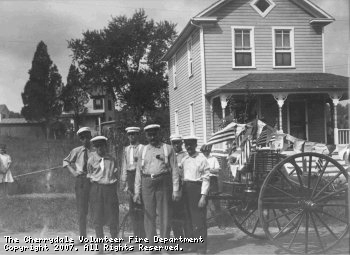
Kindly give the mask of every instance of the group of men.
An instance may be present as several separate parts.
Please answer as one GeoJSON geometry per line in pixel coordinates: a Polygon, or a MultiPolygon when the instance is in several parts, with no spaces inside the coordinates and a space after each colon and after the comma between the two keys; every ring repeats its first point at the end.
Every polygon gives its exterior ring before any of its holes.
{"type": "MultiPolygon", "coordinates": [[[[206,210],[207,198],[210,186],[210,167],[207,159],[203,154],[196,151],[197,143],[197,138],[193,136],[182,137],[178,135],[172,135],[170,139],[173,146],[161,142],[160,127],[157,123],[145,126],[144,129],[147,145],[139,144],[139,135],[142,130],[138,127],[127,127],[126,131],[130,145],[124,148],[121,173],[121,187],[129,196],[129,208],[132,217],[134,236],[145,237],[151,242],[147,245],[153,245],[154,236],[158,236],[156,227],[157,217],[159,218],[160,228],[159,235],[163,238],[170,238],[171,228],[175,237],[200,237],[205,241],[188,247],[188,251],[205,254],[207,250],[206,210]],[[183,143],[187,152],[183,151],[183,143]]],[[[118,173],[113,159],[107,152],[107,137],[99,136],[91,139],[91,131],[87,128],[80,128],[77,133],[83,146],[75,148],[64,160],[64,164],[76,178],[76,193],[79,221],[80,236],[86,237],[86,219],[89,200],[92,205],[94,224],[97,237],[103,237],[103,225],[109,225],[112,239],[118,235],[118,222],[119,214],[117,190],[117,181],[118,173]],[[97,150],[92,152],[90,142],[97,150]]]]}

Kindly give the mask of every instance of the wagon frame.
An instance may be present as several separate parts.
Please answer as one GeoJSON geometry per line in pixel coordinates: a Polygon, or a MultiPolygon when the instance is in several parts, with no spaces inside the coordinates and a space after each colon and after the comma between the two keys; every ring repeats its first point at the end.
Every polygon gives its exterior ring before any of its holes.
{"type": "Polygon", "coordinates": [[[325,154],[313,152],[306,152],[286,154],[277,149],[253,147],[251,137],[239,144],[242,149],[240,157],[245,157],[245,161],[233,180],[223,181],[222,193],[210,194],[208,198],[212,200],[219,200],[221,204],[221,209],[214,218],[222,218],[223,213],[230,216],[235,225],[246,234],[255,238],[264,239],[268,238],[274,245],[290,253],[323,253],[337,245],[346,236],[349,227],[348,214],[348,173],[341,164],[331,157],[330,153],[325,154]]]}

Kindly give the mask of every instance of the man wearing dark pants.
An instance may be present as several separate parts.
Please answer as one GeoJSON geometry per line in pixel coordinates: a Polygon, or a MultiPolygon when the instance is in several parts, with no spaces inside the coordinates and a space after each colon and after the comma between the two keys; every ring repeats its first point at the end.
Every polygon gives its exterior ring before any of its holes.
{"type": "MultiPolygon", "coordinates": [[[[188,216],[186,213],[184,205],[184,199],[182,196],[179,201],[172,201],[172,220],[171,225],[174,237],[191,237],[192,235],[191,228],[188,227],[188,223],[185,222],[188,220],[188,216]]],[[[176,155],[177,161],[179,168],[179,173],[180,193],[182,192],[183,170],[180,164],[182,160],[188,154],[182,149],[183,143],[182,136],[178,134],[174,134],[169,137],[176,155]]]]}
{"type": "MultiPolygon", "coordinates": [[[[95,136],[91,141],[96,150],[91,156],[88,161],[87,169],[88,173],[87,176],[91,181],[91,200],[93,215],[93,220],[97,238],[104,238],[103,226],[108,225],[110,229],[111,238],[117,238],[119,229],[119,204],[117,190],[117,170],[114,158],[107,153],[107,138],[103,136],[95,136]]],[[[103,255],[103,244],[98,244],[98,253],[103,255]]]]}
{"type": "Polygon", "coordinates": [[[129,212],[131,213],[131,217],[133,228],[134,236],[141,237],[145,237],[144,223],[144,219],[143,212],[140,205],[134,202],[133,199],[135,180],[136,166],[138,158],[137,157],[139,151],[142,146],[138,140],[140,129],[139,127],[127,127],[126,130],[130,145],[125,147],[123,155],[122,164],[122,174],[121,178],[122,184],[121,188],[128,193],[129,199],[129,212]]]}
{"type": "Polygon", "coordinates": [[[144,223],[146,232],[146,236],[150,241],[149,245],[153,245],[154,236],[157,236],[156,225],[156,216],[159,215],[160,227],[160,237],[165,238],[170,236],[170,213],[169,211],[171,199],[177,200],[180,198],[179,189],[179,176],[177,163],[174,151],[171,146],[161,142],[159,132],[160,126],[156,124],[145,126],[146,138],[149,143],[139,152],[136,171],[135,186],[135,191],[134,202],[141,202],[141,192],[144,205],[145,214],[144,217],[144,223]]]}
{"type": "MultiPolygon", "coordinates": [[[[78,214],[79,226],[79,232],[80,236],[87,237],[86,229],[88,209],[90,188],[90,181],[87,177],[87,161],[91,154],[90,144],[91,134],[91,130],[87,127],[83,127],[76,131],[82,145],[73,149],[70,153],[63,161],[63,167],[67,167],[71,173],[75,176],[75,187],[77,210],[78,214]]],[[[77,246],[82,243],[77,242],[77,246]]]]}
{"type": "Polygon", "coordinates": [[[190,226],[193,230],[193,237],[197,238],[202,237],[205,242],[196,244],[194,248],[196,249],[197,253],[205,254],[207,250],[207,238],[206,215],[206,197],[209,191],[210,185],[209,174],[210,174],[208,162],[204,156],[196,151],[197,143],[197,138],[193,136],[184,137],[185,148],[189,154],[183,158],[181,164],[183,171],[184,179],[183,192],[183,196],[185,199],[185,206],[189,213],[191,225],[190,226]]]}

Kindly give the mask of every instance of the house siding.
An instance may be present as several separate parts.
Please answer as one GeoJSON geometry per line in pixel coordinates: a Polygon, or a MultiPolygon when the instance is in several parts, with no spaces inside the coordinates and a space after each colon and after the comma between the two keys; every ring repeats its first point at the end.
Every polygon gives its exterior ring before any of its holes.
{"type": "Polygon", "coordinates": [[[201,139],[198,142],[199,145],[203,143],[203,110],[201,93],[202,95],[201,70],[200,43],[200,35],[199,30],[196,30],[191,34],[192,38],[192,52],[193,74],[190,78],[188,72],[187,43],[186,41],[178,50],[176,54],[176,82],[177,86],[174,90],[173,77],[173,71],[172,60],[169,61],[168,66],[169,81],[170,115],[171,134],[175,132],[175,110],[178,110],[179,132],[182,136],[190,135],[190,103],[193,103],[194,107],[195,135],[201,139]]]}
{"type": "MultiPolygon", "coordinates": [[[[286,0],[274,0],[276,5],[268,15],[264,18],[259,15],[250,5],[250,1],[242,0],[232,1],[216,12],[210,15],[219,19],[217,25],[209,25],[204,27],[205,55],[206,81],[206,91],[207,93],[243,76],[250,73],[277,72],[285,73],[286,72],[323,72],[322,37],[322,28],[310,25],[309,22],[312,16],[290,1],[286,0]],[[255,68],[238,69],[232,68],[232,26],[254,26],[255,55],[255,68]],[[272,42],[273,32],[272,27],[284,27],[294,27],[294,38],[295,68],[273,68],[273,47],[272,42]]],[[[207,134],[210,135],[213,131],[210,124],[211,120],[210,111],[209,111],[206,118],[207,122],[207,134]]],[[[269,122],[275,122],[273,119],[269,120],[269,122]]]]}

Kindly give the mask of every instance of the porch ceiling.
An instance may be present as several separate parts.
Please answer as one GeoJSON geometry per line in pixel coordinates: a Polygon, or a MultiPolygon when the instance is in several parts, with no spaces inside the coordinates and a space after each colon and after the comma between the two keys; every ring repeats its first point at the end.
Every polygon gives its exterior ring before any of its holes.
{"type": "Polygon", "coordinates": [[[210,98],[223,93],[257,93],[261,94],[281,92],[286,92],[294,94],[299,93],[318,93],[339,92],[343,92],[344,94],[342,99],[348,98],[349,86],[349,77],[326,73],[251,73],[218,88],[206,94],[206,96],[210,98]]]}

